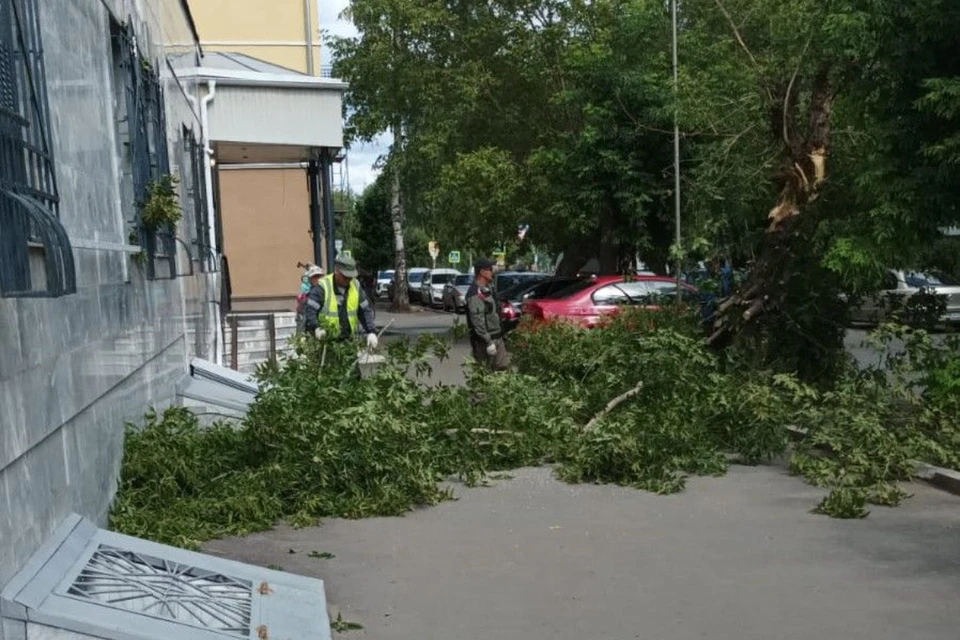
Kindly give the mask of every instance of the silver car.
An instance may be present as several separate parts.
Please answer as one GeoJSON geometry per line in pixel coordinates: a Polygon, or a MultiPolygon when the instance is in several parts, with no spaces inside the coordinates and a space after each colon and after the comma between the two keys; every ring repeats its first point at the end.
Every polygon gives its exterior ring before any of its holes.
{"type": "Polygon", "coordinates": [[[885,275],[883,287],[877,294],[867,297],[856,307],[851,309],[851,318],[852,322],[874,324],[883,321],[888,313],[892,302],[894,307],[924,289],[946,298],[947,308],[940,320],[945,323],[960,323],[960,283],[945,275],[940,274],[894,270],[889,270],[885,275]]]}
{"type": "Polygon", "coordinates": [[[458,270],[446,268],[440,268],[429,271],[424,275],[420,289],[420,303],[429,307],[442,304],[443,293],[446,284],[461,275],[458,270]]]}
{"type": "Polygon", "coordinates": [[[466,297],[467,291],[474,280],[474,274],[462,274],[457,276],[446,284],[443,291],[442,304],[444,311],[451,311],[460,312],[465,310],[466,306],[466,297]]]}

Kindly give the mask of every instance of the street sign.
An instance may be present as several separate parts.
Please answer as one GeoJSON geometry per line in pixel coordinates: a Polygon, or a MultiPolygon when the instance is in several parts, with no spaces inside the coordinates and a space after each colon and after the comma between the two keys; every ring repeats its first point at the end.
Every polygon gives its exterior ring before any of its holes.
{"type": "Polygon", "coordinates": [[[342,253],[343,257],[350,258],[352,258],[352,254],[351,250],[347,249],[343,249],[341,253],[342,253]]]}
{"type": "Polygon", "coordinates": [[[450,251],[448,258],[448,262],[451,264],[459,264],[461,261],[461,255],[459,251],[450,251]]]}
{"type": "Polygon", "coordinates": [[[428,248],[429,254],[432,259],[436,260],[439,255],[439,244],[435,241],[428,241],[428,248]]]}
{"type": "Polygon", "coordinates": [[[338,254],[343,248],[343,244],[344,244],[342,239],[336,239],[335,242],[335,249],[338,254]]]}

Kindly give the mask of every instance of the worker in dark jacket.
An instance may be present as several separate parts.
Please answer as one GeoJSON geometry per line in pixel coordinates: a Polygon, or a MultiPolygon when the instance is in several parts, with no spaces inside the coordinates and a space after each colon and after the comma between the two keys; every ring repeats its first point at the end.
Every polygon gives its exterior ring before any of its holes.
{"type": "Polygon", "coordinates": [[[482,260],[475,264],[475,280],[466,293],[467,321],[470,332],[470,338],[474,359],[491,370],[500,371],[507,369],[509,365],[509,359],[504,341],[500,322],[497,302],[490,288],[493,278],[493,262],[489,260],[482,260]]]}
{"type": "Polygon", "coordinates": [[[333,273],[319,280],[317,284],[311,288],[306,304],[305,330],[319,339],[330,337],[336,339],[347,339],[362,332],[366,335],[366,342],[368,349],[373,350],[379,345],[375,327],[373,307],[357,281],[358,272],[355,261],[351,258],[339,255],[335,262],[333,273]]]}

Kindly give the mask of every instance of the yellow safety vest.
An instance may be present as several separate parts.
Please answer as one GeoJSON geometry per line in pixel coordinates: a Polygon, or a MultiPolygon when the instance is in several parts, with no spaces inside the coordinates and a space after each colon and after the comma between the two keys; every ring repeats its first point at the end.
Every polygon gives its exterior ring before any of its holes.
{"type": "MultiPolygon", "coordinates": [[[[327,332],[333,336],[341,335],[342,330],[340,322],[339,308],[334,281],[334,274],[330,274],[320,281],[320,285],[323,289],[325,305],[318,314],[319,324],[326,327],[327,332]]],[[[359,323],[358,312],[360,305],[360,291],[358,282],[353,278],[348,288],[346,299],[347,312],[351,335],[357,332],[359,323]]]]}

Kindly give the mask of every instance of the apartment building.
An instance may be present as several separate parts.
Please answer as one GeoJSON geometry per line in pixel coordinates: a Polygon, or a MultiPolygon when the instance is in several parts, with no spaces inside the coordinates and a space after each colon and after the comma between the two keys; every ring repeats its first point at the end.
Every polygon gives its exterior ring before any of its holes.
{"type": "Polygon", "coordinates": [[[176,78],[175,64],[197,65],[201,52],[187,4],[178,0],[74,0],[54,3],[37,0],[0,0],[0,587],[8,581],[72,511],[105,525],[121,462],[125,422],[140,420],[147,409],[173,404],[192,357],[215,359],[220,281],[204,187],[204,157],[199,142],[202,119],[191,98],[194,83],[176,78]],[[165,208],[167,217],[149,218],[145,206],[163,183],[173,187],[176,208],[165,208]]]}

